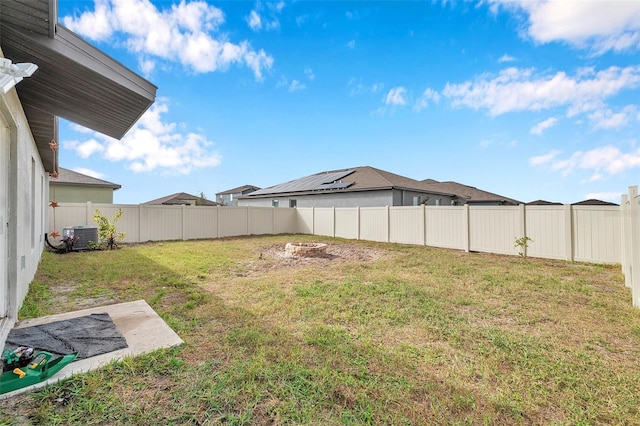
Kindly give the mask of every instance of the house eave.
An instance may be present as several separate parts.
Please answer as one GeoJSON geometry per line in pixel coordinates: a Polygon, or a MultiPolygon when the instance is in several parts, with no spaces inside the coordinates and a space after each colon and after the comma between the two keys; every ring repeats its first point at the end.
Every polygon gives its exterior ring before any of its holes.
{"type": "Polygon", "coordinates": [[[55,156],[48,145],[51,140],[58,141],[57,116],[119,140],[155,101],[157,87],[91,45],[63,26],[57,24],[57,2],[53,0],[0,0],[0,46],[4,55],[15,63],[30,62],[38,65],[38,69],[31,77],[26,78],[15,86],[41,157],[46,170],[52,172],[57,166],[55,156]]]}

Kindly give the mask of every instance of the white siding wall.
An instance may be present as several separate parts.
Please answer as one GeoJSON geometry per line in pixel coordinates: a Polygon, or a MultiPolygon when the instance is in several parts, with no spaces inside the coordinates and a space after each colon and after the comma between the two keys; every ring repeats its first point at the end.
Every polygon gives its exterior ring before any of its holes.
{"type": "Polygon", "coordinates": [[[0,94],[0,125],[4,129],[0,133],[0,142],[4,147],[0,152],[5,158],[0,163],[6,165],[6,169],[1,171],[4,175],[1,180],[8,190],[1,199],[0,211],[2,216],[4,255],[0,257],[0,266],[3,270],[1,285],[5,299],[0,317],[0,341],[4,342],[6,335],[13,325],[17,317],[17,313],[28,291],[29,285],[35,275],[42,252],[46,225],[46,211],[48,204],[48,176],[42,163],[15,89],[11,89],[6,95],[0,94]]]}

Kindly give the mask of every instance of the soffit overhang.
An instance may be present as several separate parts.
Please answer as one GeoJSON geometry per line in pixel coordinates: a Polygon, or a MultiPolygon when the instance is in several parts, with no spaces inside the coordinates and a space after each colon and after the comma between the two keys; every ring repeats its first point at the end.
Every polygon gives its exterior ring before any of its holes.
{"type": "Polygon", "coordinates": [[[55,155],[48,145],[51,140],[58,141],[57,116],[117,139],[121,139],[155,100],[157,87],[109,56],[97,49],[57,22],[57,0],[0,0],[0,43],[4,56],[15,63],[30,62],[39,66],[38,70],[30,77],[24,79],[15,86],[41,157],[47,171],[52,172],[57,167],[55,155]]]}

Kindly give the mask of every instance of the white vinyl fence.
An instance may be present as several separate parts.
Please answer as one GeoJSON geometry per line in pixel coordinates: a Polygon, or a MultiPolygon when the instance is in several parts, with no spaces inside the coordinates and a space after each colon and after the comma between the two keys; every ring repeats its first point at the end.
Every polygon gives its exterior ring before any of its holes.
{"type": "Polygon", "coordinates": [[[317,235],[395,243],[413,244],[499,254],[518,255],[520,248],[515,246],[515,239],[526,236],[532,239],[527,250],[527,256],[599,263],[620,263],[622,248],[622,212],[619,206],[573,206],[569,205],[551,206],[466,206],[373,207],[351,208],[298,208],[298,232],[317,235]]]}
{"type": "Polygon", "coordinates": [[[396,207],[305,208],[172,206],[124,205],[81,203],[60,203],[56,209],[49,209],[49,229],[62,233],[63,228],[80,225],[95,226],[92,217],[97,208],[103,216],[111,217],[119,208],[124,214],[117,224],[119,231],[126,233],[125,242],[203,239],[250,235],[297,233],[384,242],[410,244],[511,255],[518,255],[520,248],[515,246],[515,239],[526,236],[532,239],[526,252],[527,256],[534,257],[598,263],[621,264],[627,286],[631,288],[634,306],[640,307],[640,200],[636,186],[631,186],[628,195],[622,196],[622,206],[573,206],[569,205],[547,206],[430,206],[396,207]]]}
{"type": "Polygon", "coordinates": [[[625,277],[625,285],[632,289],[632,298],[633,306],[640,307],[640,199],[637,186],[630,186],[628,195],[623,195],[621,204],[622,214],[622,232],[623,236],[622,253],[622,271],[625,277]]]}
{"type": "Polygon", "coordinates": [[[99,204],[90,203],[59,203],[58,207],[49,209],[49,229],[54,230],[61,234],[64,228],[75,226],[97,226],[92,218],[97,208],[102,215],[111,219],[118,209],[122,209],[123,214],[116,224],[119,232],[125,232],[124,242],[131,243],[153,241],[207,239],[247,235],[297,233],[296,209],[261,207],[173,206],[127,205],[99,204]]]}

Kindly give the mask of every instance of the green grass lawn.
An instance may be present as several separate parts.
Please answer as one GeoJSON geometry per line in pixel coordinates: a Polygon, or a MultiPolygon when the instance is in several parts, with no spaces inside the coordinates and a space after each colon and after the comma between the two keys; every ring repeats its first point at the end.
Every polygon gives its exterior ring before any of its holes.
{"type": "Polygon", "coordinates": [[[0,423],[14,424],[401,424],[640,424],[640,310],[632,308],[630,290],[625,288],[620,267],[461,252],[423,247],[326,239],[310,236],[263,237],[131,245],[112,251],[77,252],[64,255],[45,253],[21,314],[21,319],[144,298],[186,342],[183,346],[125,360],[38,391],[0,402],[0,423]],[[288,242],[323,241],[340,250],[338,256],[310,261],[294,261],[273,255],[288,242]]]}

